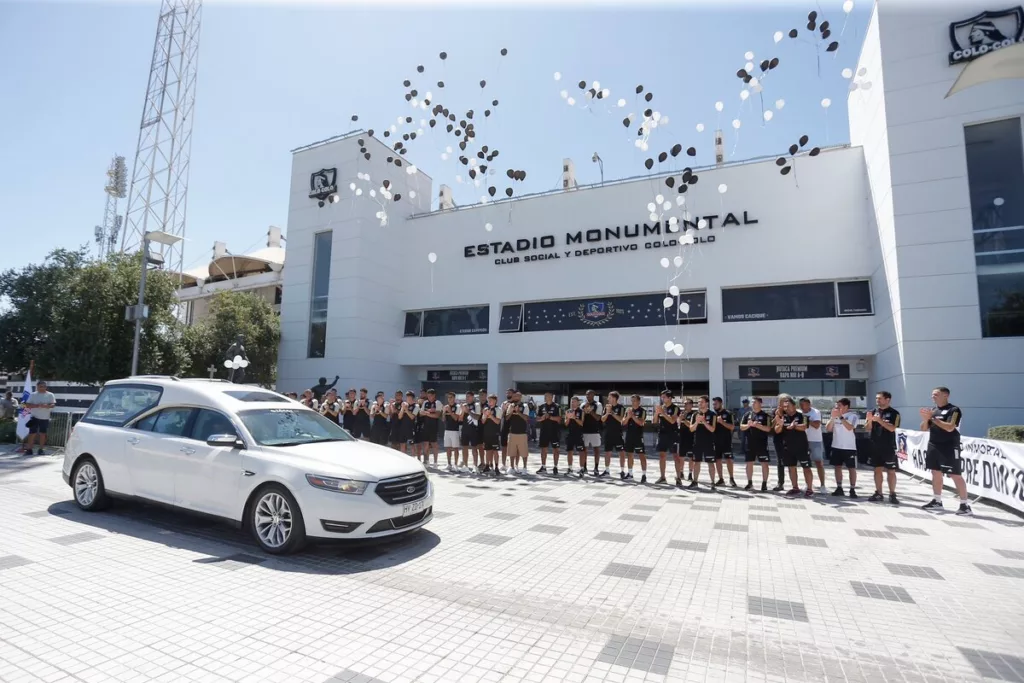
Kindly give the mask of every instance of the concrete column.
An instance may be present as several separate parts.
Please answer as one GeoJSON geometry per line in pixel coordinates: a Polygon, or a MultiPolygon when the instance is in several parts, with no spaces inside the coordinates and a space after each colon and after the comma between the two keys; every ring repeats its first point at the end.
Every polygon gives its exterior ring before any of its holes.
{"type": "Polygon", "coordinates": [[[723,359],[720,357],[709,357],[708,362],[708,367],[709,393],[710,397],[719,396],[725,398],[724,377],[724,370],[723,359]]]}

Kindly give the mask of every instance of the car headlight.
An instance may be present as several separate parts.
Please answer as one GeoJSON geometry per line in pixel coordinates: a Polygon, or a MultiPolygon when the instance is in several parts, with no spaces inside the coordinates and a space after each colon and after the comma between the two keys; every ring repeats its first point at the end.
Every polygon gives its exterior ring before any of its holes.
{"type": "Polygon", "coordinates": [[[310,474],[306,474],[306,478],[309,484],[314,487],[335,492],[350,494],[360,495],[364,493],[368,486],[369,482],[323,476],[310,474]]]}

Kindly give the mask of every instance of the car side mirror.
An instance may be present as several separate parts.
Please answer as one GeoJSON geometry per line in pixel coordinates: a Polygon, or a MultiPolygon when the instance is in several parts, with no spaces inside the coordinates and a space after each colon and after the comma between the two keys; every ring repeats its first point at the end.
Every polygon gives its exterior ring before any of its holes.
{"type": "Polygon", "coordinates": [[[240,448],[244,447],[244,443],[234,434],[213,434],[207,440],[207,444],[212,447],[217,447],[240,448]]]}

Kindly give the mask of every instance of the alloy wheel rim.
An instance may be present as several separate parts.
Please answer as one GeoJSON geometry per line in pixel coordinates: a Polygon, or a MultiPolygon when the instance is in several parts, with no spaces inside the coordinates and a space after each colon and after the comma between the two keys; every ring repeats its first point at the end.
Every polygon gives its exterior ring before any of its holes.
{"type": "Polygon", "coordinates": [[[98,487],[98,478],[96,470],[89,462],[81,466],[78,470],[75,481],[75,496],[79,503],[84,506],[90,506],[95,499],[98,487]]]}
{"type": "Polygon", "coordinates": [[[280,493],[270,492],[260,498],[255,508],[254,515],[254,526],[260,539],[266,546],[277,549],[287,543],[292,531],[292,512],[288,503],[280,493]]]}

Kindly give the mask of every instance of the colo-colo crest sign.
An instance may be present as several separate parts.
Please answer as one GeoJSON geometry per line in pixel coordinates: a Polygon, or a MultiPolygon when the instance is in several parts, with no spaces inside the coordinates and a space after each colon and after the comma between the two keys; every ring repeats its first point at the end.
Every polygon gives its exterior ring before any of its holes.
{"type": "Polygon", "coordinates": [[[953,65],[970,61],[999,49],[1019,43],[1024,35],[1024,8],[1020,6],[999,11],[986,11],[968,19],[950,24],[949,31],[952,50],[949,55],[949,64],[953,65]]]}
{"type": "Polygon", "coordinates": [[[623,225],[612,228],[580,230],[564,233],[564,238],[560,243],[557,235],[551,234],[535,237],[468,245],[464,247],[464,258],[493,257],[495,265],[503,265],[589,256],[603,254],[635,252],[641,248],[648,249],[675,248],[680,245],[679,235],[680,228],[698,230],[694,236],[694,244],[708,245],[716,242],[716,235],[710,231],[731,226],[756,225],[759,221],[745,211],[740,214],[734,213],[707,215],[683,221],[681,226],[670,226],[665,223],[623,225]],[[698,231],[699,221],[706,221],[706,227],[698,231]]]}

